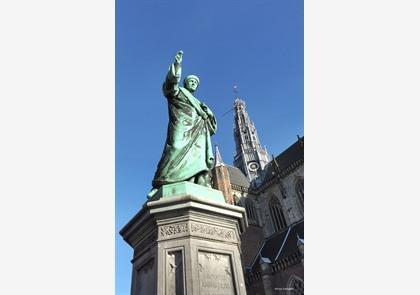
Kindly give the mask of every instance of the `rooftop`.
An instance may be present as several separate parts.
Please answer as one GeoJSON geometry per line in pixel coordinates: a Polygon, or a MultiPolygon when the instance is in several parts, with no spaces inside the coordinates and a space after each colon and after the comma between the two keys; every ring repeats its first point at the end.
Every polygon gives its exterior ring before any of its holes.
{"type": "Polygon", "coordinates": [[[250,268],[253,269],[262,261],[270,263],[274,263],[275,261],[280,260],[292,254],[296,251],[298,246],[298,242],[301,243],[304,239],[304,221],[303,219],[299,221],[292,224],[280,231],[267,238],[263,243],[255,257],[250,268]]]}

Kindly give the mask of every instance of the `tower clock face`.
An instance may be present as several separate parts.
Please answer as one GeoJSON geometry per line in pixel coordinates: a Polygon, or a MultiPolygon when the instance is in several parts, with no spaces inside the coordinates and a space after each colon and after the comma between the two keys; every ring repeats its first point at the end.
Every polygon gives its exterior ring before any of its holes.
{"type": "Polygon", "coordinates": [[[257,171],[259,167],[259,164],[256,162],[251,162],[247,164],[249,165],[248,166],[249,170],[253,171],[257,171]]]}

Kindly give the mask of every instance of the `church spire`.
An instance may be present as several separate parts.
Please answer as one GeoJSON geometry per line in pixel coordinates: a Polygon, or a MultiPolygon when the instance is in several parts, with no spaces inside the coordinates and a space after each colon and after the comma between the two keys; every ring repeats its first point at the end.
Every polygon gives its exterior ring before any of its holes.
{"type": "MultiPolygon", "coordinates": [[[[236,154],[234,158],[234,166],[240,169],[247,177],[251,181],[256,180],[270,160],[268,152],[261,144],[259,138],[255,125],[251,120],[246,110],[246,103],[235,94],[234,108],[235,112],[234,121],[234,134],[236,149],[236,154]]],[[[233,89],[237,95],[237,87],[233,89]]]]}
{"type": "Polygon", "coordinates": [[[224,166],[225,165],[221,156],[219,149],[217,145],[215,145],[215,162],[214,166],[216,167],[220,166],[224,166]]]}

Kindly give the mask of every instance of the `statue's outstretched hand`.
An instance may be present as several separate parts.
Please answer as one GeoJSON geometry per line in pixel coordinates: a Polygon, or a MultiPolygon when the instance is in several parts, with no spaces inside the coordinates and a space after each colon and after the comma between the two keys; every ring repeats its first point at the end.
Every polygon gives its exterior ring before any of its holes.
{"type": "Polygon", "coordinates": [[[183,52],[181,49],[180,52],[179,50],[175,57],[175,64],[181,64],[182,60],[183,52]]]}

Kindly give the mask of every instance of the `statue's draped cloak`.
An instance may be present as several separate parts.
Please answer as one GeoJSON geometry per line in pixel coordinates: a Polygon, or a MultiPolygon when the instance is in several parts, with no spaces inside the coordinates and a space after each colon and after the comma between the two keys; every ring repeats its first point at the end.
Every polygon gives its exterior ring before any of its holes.
{"type": "Polygon", "coordinates": [[[191,94],[187,89],[177,86],[180,79],[180,70],[173,66],[172,64],[163,87],[163,92],[167,98],[168,104],[169,120],[167,133],[167,137],[163,153],[158,165],[152,185],[156,188],[162,185],[172,183],[188,180],[196,175],[210,170],[213,166],[213,155],[210,137],[216,132],[217,126],[216,120],[210,109],[191,94]]]}

